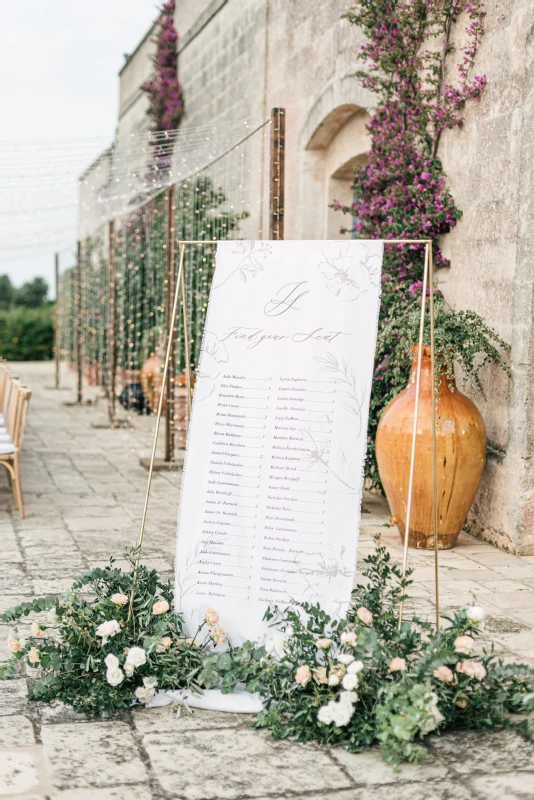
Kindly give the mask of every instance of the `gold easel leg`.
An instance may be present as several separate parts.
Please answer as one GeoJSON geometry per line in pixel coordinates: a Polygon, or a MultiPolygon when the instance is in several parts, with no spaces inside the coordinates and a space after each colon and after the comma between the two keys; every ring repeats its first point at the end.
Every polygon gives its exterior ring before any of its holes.
{"type": "MultiPolygon", "coordinates": [[[[128,619],[132,616],[137,574],[139,566],[145,526],[155,458],[161,417],[162,413],[164,394],[163,388],[166,384],[167,375],[172,347],[172,340],[174,333],[174,324],[170,324],[164,367],[162,386],[159,399],[155,430],[150,464],[143,511],[137,546],[137,553],[135,562],[133,584],[130,597],[128,619]]],[[[172,311],[172,322],[176,319],[181,281],[183,274],[183,269],[185,248],[185,244],[179,242],[180,254],[179,270],[174,297],[172,311]]]]}
{"type": "Polygon", "coordinates": [[[189,425],[191,420],[192,400],[192,386],[191,377],[190,356],[188,332],[186,299],[185,284],[185,271],[182,269],[180,282],[181,286],[184,338],[186,373],[187,402],[188,412],[188,423],[189,425]]]}
{"type": "MultiPolygon", "coordinates": [[[[421,369],[424,332],[426,301],[430,253],[430,244],[428,241],[425,246],[425,254],[420,323],[419,338],[419,344],[416,377],[416,393],[412,437],[410,461],[407,505],[404,542],[403,565],[402,574],[404,580],[406,577],[408,553],[409,530],[410,530],[412,500],[416,443],[420,388],[421,369]]],[[[403,616],[403,601],[401,601],[399,609],[399,615],[398,628],[401,628],[403,616]]]]}
{"type": "Polygon", "coordinates": [[[430,305],[430,328],[431,350],[432,396],[432,414],[431,418],[432,426],[432,466],[433,488],[433,514],[435,577],[435,603],[436,627],[439,631],[440,625],[439,592],[438,561],[438,509],[437,486],[437,468],[436,427],[437,423],[436,406],[437,397],[436,396],[436,379],[434,329],[434,281],[432,244],[430,242],[429,265],[430,305]]]}

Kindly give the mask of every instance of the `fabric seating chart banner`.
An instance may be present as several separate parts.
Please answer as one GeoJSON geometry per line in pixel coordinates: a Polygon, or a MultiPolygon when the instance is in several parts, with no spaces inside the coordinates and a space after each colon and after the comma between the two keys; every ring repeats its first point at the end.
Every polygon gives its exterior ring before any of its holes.
{"type": "Polygon", "coordinates": [[[368,414],[381,289],[382,241],[223,241],[219,243],[194,396],[179,510],[176,569],[176,608],[182,611],[192,636],[208,608],[216,609],[233,644],[260,638],[269,631],[262,619],[269,603],[285,607],[293,600],[319,602],[328,613],[342,615],[350,600],[356,562],[368,414]]]}

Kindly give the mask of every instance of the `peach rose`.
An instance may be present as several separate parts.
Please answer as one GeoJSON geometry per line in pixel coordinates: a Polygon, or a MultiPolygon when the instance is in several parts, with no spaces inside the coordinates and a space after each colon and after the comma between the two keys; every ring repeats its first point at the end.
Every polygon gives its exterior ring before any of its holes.
{"type": "Polygon", "coordinates": [[[23,648],[22,641],[11,635],[8,638],[7,642],[9,650],[13,653],[20,652],[23,648]]]}
{"type": "Polygon", "coordinates": [[[479,662],[466,660],[457,664],[456,670],[461,673],[462,673],[479,681],[482,681],[486,676],[487,672],[483,665],[479,662]]]}
{"type": "Polygon", "coordinates": [[[125,595],[121,593],[114,593],[110,598],[111,601],[116,604],[121,606],[126,604],[128,601],[128,597],[125,595]]]}
{"type": "Polygon", "coordinates": [[[168,649],[172,644],[172,639],[169,637],[163,637],[160,641],[159,645],[158,645],[157,649],[160,653],[168,649]]]}
{"type": "Polygon", "coordinates": [[[358,608],[356,613],[361,622],[367,626],[371,626],[373,622],[373,615],[368,609],[364,607],[358,608]]]}
{"type": "Polygon", "coordinates": [[[406,663],[405,659],[398,657],[394,657],[390,662],[388,668],[389,672],[402,671],[406,671],[406,663]]]}
{"type": "Polygon", "coordinates": [[[464,693],[463,693],[458,696],[458,698],[455,703],[458,708],[465,708],[467,705],[468,700],[468,696],[464,693]]]}
{"type": "Polygon", "coordinates": [[[328,638],[321,638],[315,641],[315,643],[317,648],[325,650],[328,650],[332,644],[332,640],[328,638]]]}
{"type": "Polygon", "coordinates": [[[219,621],[219,615],[217,611],[213,609],[208,609],[205,613],[204,618],[206,623],[210,626],[216,625],[219,621]]]}
{"type": "Polygon", "coordinates": [[[315,669],[313,673],[315,679],[318,683],[323,684],[328,684],[328,680],[327,671],[325,667],[321,667],[315,669]]]}
{"type": "Polygon", "coordinates": [[[31,664],[35,664],[39,663],[40,659],[40,654],[39,650],[35,647],[32,647],[29,652],[28,654],[28,658],[31,664]]]}
{"type": "Polygon", "coordinates": [[[295,673],[295,681],[302,686],[305,687],[310,680],[312,676],[310,668],[308,665],[302,665],[298,667],[295,673]]]}
{"type": "Polygon", "coordinates": [[[458,637],[454,640],[454,648],[457,653],[468,655],[470,654],[475,644],[475,640],[471,636],[467,635],[463,635],[458,637]]]}
{"type": "Polygon", "coordinates": [[[442,666],[437,667],[433,672],[434,677],[441,681],[446,682],[453,682],[453,674],[449,667],[445,665],[440,665],[442,666]]]}
{"type": "Polygon", "coordinates": [[[210,635],[215,644],[221,644],[226,641],[227,635],[223,628],[217,625],[212,628],[210,635]]]}
{"type": "Polygon", "coordinates": [[[159,600],[153,604],[152,611],[153,615],[159,615],[167,612],[170,608],[169,603],[165,600],[159,600]]]}

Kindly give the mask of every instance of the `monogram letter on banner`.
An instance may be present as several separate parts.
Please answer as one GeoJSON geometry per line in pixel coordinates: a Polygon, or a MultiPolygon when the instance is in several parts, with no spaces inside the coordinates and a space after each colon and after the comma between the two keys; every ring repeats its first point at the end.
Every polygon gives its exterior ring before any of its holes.
{"type": "Polygon", "coordinates": [[[216,609],[233,644],[264,637],[269,631],[262,619],[269,604],[287,606],[292,600],[319,602],[328,613],[340,616],[350,601],[356,562],[368,414],[379,308],[383,243],[374,241],[224,241],[219,243],[196,385],[180,502],[176,566],[176,608],[184,613],[187,627],[193,635],[208,608],[216,609]]]}

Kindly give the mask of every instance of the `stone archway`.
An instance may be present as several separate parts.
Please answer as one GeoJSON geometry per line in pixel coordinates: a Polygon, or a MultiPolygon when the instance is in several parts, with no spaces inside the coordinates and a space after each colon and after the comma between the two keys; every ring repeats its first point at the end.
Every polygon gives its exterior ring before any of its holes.
{"type": "Polygon", "coordinates": [[[369,93],[362,89],[355,78],[351,76],[329,86],[313,105],[299,136],[299,150],[302,154],[303,164],[300,194],[303,213],[302,238],[341,238],[340,227],[350,227],[350,219],[328,207],[334,199],[345,205],[352,203],[351,182],[354,166],[365,163],[369,146],[369,138],[365,127],[369,116],[370,98],[369,93]]]}

